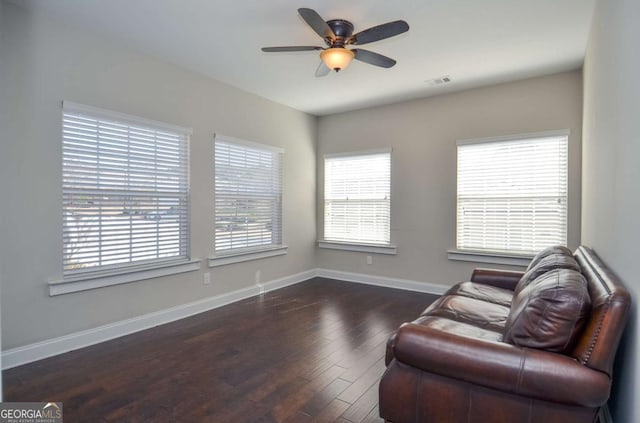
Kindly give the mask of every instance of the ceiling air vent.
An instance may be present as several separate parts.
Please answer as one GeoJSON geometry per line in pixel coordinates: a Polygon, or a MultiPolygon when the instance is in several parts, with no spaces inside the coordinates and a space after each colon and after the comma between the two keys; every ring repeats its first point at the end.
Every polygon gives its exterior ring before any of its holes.
{"type": "Polygon", "coordinates": [[[451,82],[451,78],[447,75],[448,76],[443,76],[441,77],[428,80],[424,81],[430,86],[438,86],[447,83],[451,82]]]}

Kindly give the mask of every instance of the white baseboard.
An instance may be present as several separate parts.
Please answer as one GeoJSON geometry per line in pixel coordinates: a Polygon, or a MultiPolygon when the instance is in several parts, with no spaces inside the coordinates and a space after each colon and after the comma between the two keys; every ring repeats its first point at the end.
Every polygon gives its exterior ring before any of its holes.
{"type": "Polygon", "coordinates": [[[263,288],[262,292],[268,292],[282,288],[302,282],[316,277],[316,269],[311,269],[296,274],[273,280],[262,284],[263,288]]]}
{"type": "Polygon", "coordinates": [[[392,288],[441,295],[445,293],[449,287],[444,285],[416,281],[404,279],[380,276],[327,269],[316,269],[316,276],[345,281],[392,288]]]}
{"type": "Polygon", "coordinates": [[[316,274],[316,270],[310,270],[227,293],[200,300],[117,322],[28,345],[8,350],[2,352],[2,368],[7,369],[109,340],[184,318],[207,311],[266,292],[298,283],[313,278],[316,274]]]}
{"type": "Polygon", "coordinates": [[[133,333],[178,320],[254,296],[308,280],[316,276],[372,285],[421,292],[442,295],[448,288],[447,286],[423,282],[326,269],[312,269],[303,272],[247,287],[242,289],[143,315],[63,336],[8,350],[2,352],[1,359],[2,369],[8,369],[39,360],[127,335],[133,333]]]}

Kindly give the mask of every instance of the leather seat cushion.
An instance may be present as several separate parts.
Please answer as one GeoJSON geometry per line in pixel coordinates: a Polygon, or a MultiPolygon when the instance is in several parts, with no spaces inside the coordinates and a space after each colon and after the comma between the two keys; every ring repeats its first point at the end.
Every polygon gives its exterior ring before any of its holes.
{"type": "MultiPolygon", "coordinates": [[[[446,318],[433,316],[422,316],[411,322],[453,335],[478,339],[482,339],[495,342],[501,342],[503,338],[502,331],[498,331],[481,328],[470,324],[464,323],[446,318]]],[[[397,331],[391,334],[386,343],[385,360],[385,364],[387,367],[394,358],[394,350],[397,339],[397,331]]]]}
{"type": "Polygon", "coordinates": [[[582,274],[576,271],[568,269],[556,269],[539,276],[515,295],[505,328],[504,341],[515,345],[564,353],[571,349],[581,330],[590,312],[591,303],[588,291],[587,282],[582,274]]]}
{"type": "Polygon", "coordinates": [[[429,327],[450,334],[498,342],[502,341],[503,337],[502,332],[478,327],[474,325],[441,317],[433,316],[423,316],[413,321],[414,323],[429,327]]]}
{"type": "Polygon", "coordinates": [[[509,307],[468,297],[457,295],[444,295],[429,306],[421,316],[434,316],[441,317],[468,324],[475,327],[498,332],[503,334],[509,311],[509,307]]]}
{"type": "Polygon", "coordinates": [[[479,283],[469,282],[463,282],[455,285],[448,290],[445,295],[458,295],[493,303],[508,307],[510,307],[514,292],[510,290],[505,289],[479,283]]]}

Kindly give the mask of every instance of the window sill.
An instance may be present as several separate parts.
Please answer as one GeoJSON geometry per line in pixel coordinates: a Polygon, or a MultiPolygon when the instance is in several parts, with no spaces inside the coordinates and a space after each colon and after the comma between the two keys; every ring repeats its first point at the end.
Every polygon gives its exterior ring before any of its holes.
{"type": "Polygon", "coordinates": [[[363,243],[352,243],[318,240],[318,248],[340,250],[372,253],[392,255],[397,255],[397,247],[394,245],[369,244],[363,243]]]}
{"type": "Polygon", "coordinates": [[[500,253],[502,252],[487,252],[468,250],[461,250],[453,249],[447,251],[449,260],[496,264],[526,267],[531,261],[534,255],[500,253]]]}
{"type": "Polygon", "coordinates": [[[263,249],[245,250],[245,251],[222,254],[208,258],[208,267],[214,267],[221,266],[230,264],[259,259],[277,256],[287,254],[288,250],[288,246],[277,246],[263,249]]]}
{"type": "Polygon", "coordinates": [[[173,262],[161,264],[156,264],[152,267],[138,268],[109,272],[98,272],[75,276],[59,281],[49,282],[49,295],[54,296],[120,284],[182,273],[198,270],[200,269],[200,260],[173,262]]]}

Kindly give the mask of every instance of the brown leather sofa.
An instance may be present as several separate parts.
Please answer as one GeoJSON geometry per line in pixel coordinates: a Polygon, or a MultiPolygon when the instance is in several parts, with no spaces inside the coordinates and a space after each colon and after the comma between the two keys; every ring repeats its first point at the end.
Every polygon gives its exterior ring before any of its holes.
{"type": "Polygon", "coordinates": [[[379,416],[392,423],[439,422],[537,422],[550,423],[595,422],[600,409],[609,399],[614,358],[628,315],[631,297],[619,280],[589,248],[579,247],[574,254],[563,247],[551,247],[537,255],[525,272],[475,269],[470,281],[455,285],[412,322],[403,324],[389,340],[387,347],[387,369],[379,384],[379,416]]]}

